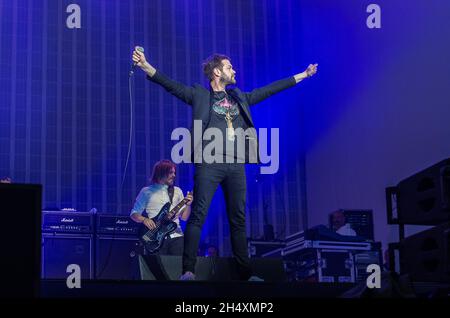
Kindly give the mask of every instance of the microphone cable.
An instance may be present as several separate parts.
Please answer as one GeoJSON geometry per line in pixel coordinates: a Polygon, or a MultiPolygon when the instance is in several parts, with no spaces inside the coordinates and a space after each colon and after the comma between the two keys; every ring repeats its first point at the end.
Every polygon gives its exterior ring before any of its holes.
{"type": "MultiPolygon", "coordinates": [[[[130,115],[130,121],[128,149],[126,159],[125,166],[123,172],[122,178],[118,194],[122,194],[123,188],[124,183],[126,178],[126,174],[130,157],[132,144],[133,130],[134,113],[132,93],[132,78],[134,73],[134,69],[138,63],[133,63],[130,69],[128,79],[128,91],[129,95],[130,115]]],[[[112,252],[112,246],[116,236],[116,227],[114,223],[114,225],[110,246],[109,244],[108,254],[102,268],[99,272],[98,277],[101,277],[109,264],[112,252]]],[[[136,50],[144,54],[144,49],[137,45],[136,50]]],[[[117,199],[119,205],[119,196],[117,199]]]]}

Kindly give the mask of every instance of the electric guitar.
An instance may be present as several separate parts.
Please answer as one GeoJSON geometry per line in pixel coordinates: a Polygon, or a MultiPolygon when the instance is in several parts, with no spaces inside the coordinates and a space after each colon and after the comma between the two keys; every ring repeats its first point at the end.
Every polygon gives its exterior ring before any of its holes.
{"type": "Polygon", "coordinates": [[[152,219],[156,226],[155,228],[151,230],[146,226],[142,223],[139,230],[139,239],[149,253],[154,253],[158,251],[162,246],[165,238],[177,229],[177,223],[173,221],[178,217],[183,208],[186,206],[190,199],[184,198],[181,202],[176,205],[171,211],[170,209],[171,203],[167,202],[161,209],[159,213],[154,217],[152,219]]]}

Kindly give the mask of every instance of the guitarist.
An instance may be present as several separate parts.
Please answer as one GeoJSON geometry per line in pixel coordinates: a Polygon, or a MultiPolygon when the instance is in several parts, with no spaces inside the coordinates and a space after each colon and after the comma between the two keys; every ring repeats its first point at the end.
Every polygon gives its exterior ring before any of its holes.
{"type": "MultiPolygon", "coordinates": [[[[155,228],[155,224],[152,218],[156,216],[164,205],[168,202],[171,202],[171,209],[185,198],[181,189],[173,185],[176,175],[176,165],[169,160],[164,159],[158,162],[154,166],[150,185],[142,189],[137,197],[133,208],[130,214],[131,219],[138,223],[142,223],[151,230],[155,228]]],[[[186,221],[189,217],[191,210],[191,205],[193,198],[192,194],[188,192],[187,197],[189,200],[186,206],[181,212],[179,216],[174,221],[177,225],[177,229],[166,238],[157,254],[172,255],[182,255],[184,247],[184,242],[183,233],[180,226],[179,219],[186,221]]]]}

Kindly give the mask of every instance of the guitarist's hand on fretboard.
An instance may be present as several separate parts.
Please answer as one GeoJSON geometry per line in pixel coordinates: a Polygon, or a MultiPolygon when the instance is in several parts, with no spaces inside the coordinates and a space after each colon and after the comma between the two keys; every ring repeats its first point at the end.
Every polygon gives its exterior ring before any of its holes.
{"type": "Polygon", "coordinates": [[[193,200],[193,192],[189,192],[188,190],[186,197],[186,199],[188,199],[187,203],[185,204],[188,206],[190,206],[192,204],[193,200]]]}
{"type": "Polygon", "coordinates": [[[145,218],[143,222],[143,223],[147,228],[151,230],[155,228],[156,226],[156,225],[153,220],[149,218],[145,218]]]}

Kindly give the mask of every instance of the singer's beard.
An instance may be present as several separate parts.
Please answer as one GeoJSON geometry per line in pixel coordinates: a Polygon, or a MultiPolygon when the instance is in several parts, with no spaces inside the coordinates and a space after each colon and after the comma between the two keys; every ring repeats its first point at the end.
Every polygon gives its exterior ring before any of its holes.
{"type": "Polygon", "coordinates": [[[230,77],[224,74],[223,74],[220,79],[220,80],[223,84],[224,86],[234,84],[232,85],[236,84],[236,81],[234,76],[232,76],[230,77]]]}

